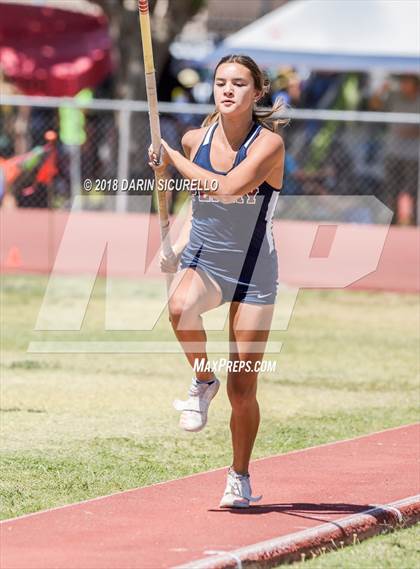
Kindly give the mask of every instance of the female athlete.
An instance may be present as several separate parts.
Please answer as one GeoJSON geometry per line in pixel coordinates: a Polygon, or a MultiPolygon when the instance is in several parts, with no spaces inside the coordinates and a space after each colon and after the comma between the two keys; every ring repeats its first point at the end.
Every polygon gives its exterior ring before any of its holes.
{"type": "MultiPolygon", "coordinates": [[[[274,119],[272,115],[284,107],[278,100],[270,111],[257,110],[256,104],[268,91],[269,83],[255,62],[247,56],[231,55],[221,59],[215,69],[214,80],[215,111],[204,120],[202,128],[187,131],[181,140],[185,156],[173,149],[163,139],[160,159],[149,149],[150,166],[165,177],[168,165],[174,166],[183,177],[197,183],[200,190],[192,192],[189,220],[173,248],[174,256],[168,258],[161,254],[161,269],[165,272],[176,272],[169,294],[169,310],[173,329],[192,367],[198,361],[207,363],[206,338],[201,315],[225,302],[229,303],[229,347],[230,357],[227,376],[227,392],[232,407],[230,425],[234,460],[228,470],[226,489],[219,506],[245,508],[262,497],[252,497],[248,467],[260,420],[257,392],[258,363],[262,361],[270,329],[277,289],[277,257],[272,234],[272,218],[283,180],[284,148],[283,140],[276,132],[278,125],[287,121],[274,119]]],[[[209,404],[218,391],[220,382],[206,364],[194,374],[187,401],[174,401],[174,407],[181,412],[180,427],[188,431],[199,431],[205,427],[209,404]]]]}

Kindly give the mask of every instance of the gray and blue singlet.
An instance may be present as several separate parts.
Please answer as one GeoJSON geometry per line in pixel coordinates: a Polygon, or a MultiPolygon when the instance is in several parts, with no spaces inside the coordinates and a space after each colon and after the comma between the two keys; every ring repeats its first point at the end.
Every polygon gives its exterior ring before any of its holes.
{"type": "MultiPolygon", "coordinates": [[[[223,302],[241,302],[257,304],[274,304],[278,283],[278,265],[272,230],[272,218],[280,191],[264,181],[257,189],[228,204],[219,202],[212,191],[196,192],[192,197],[192,223],[189,242],[182,254],[180,263],[181,269],[190,268],[202,270],[215,280],[221,287],[223,302]]],[[[210,160],[211,142],[218,123],[210,126],[193,160],[196,164],[209,171],[225,175],[229,172],[217,172],[212,166],[210,160]]],[[[260,133],[263,127],[255,122],[237,153],[232,169],[246,158],[248,148],[260,133]]]]}

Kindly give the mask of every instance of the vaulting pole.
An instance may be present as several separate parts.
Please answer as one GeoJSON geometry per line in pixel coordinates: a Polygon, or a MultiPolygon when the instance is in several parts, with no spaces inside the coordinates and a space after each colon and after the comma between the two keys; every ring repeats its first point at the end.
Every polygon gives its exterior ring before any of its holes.
{"type": "MultiPolygon", "coordinates": [[[[161,141],[161,137],[158,106],[156,80],[153,56],[148,0],[139,0],[138,4],[141,36],[143,49],[147,98],[149,110],[149,117],[151,137],[153,152],[158,156],[160,155],[161,141]]],[[[166,192],[158,190],[160,176],[155,171],[155,190],[157,193],[161,241],[164,255],[169,258],[173,253],[169,238],[169,219],[166,192]]],[[[172,275],[167,273],[167,282],[169,286],[172,279],[172,275]]]]}

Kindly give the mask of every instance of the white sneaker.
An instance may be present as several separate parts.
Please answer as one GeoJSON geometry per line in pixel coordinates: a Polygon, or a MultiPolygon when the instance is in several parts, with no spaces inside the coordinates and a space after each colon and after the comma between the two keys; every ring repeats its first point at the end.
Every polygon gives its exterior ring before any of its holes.
{"type": "Polygon", "coordinates": [[[227,476],[227,483],[225,492],[219,505],[222,508],[226,507],[237,508],[247,508],[250,506],[250,502],[256,502],[261,500],[262,496],[253,497],[251,488],[249,475],[243,475],[237,474],[230,466],[227,476]]]}
{"type": "Polygon", "coordinates": [[[218,391],[220,384],[219,380],[215,377],[213,383],[209,384],[202,382],[197,385],[194,377],[189,390],[189,399],[185,401],[175,400],[173,403],[174,408],[179,411],[182,411],[179,424],[182,429],[192,432],[197,432],[203,429],[207,422],[208,408],[212,399],[214,398],[218,391]]]}

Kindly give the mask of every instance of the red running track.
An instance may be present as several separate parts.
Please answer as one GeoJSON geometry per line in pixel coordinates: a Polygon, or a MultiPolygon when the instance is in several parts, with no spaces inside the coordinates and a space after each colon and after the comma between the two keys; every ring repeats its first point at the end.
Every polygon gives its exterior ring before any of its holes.
{"type": "MultiPolygon", "coordinates": [[[[16,273],[28,272],[66,274],[93,274],[140,279],[151,277],[163,278],[158,265],[157,253],[160,247],[158,217],[144,214],[117,214],[110,212],[72,212],[23,208],[8,211],[3,208],[0,212],[0,271],[16,273]]],[[[281,283],[295,287],[393,291],[414,293],[420,291],[420,228],[346,223],[305,222],[282,220],[274,220],[273,229],[279,260],[279,276],[281,283]]],[[[172,243],[180,230],[179,219],[172,219],[172,243]]]]}
{"type": "Polygon", "coordinates": [[[263,493],[263,501],[247,510],[219,510],[218,505],[225,483],[225,468],[108,496],[5,521],[1,524],[1,569],[153,569],[171,567],[207,557],[206,551],[233,551],[248,545],[322,525],[326,522],[339,520],[379,504],[385,504],[418,494],[420,478],[420,424],[401,427],[350,440],[333,443],[254,461],[251,466],[254,494],[263,493]]]}

